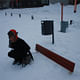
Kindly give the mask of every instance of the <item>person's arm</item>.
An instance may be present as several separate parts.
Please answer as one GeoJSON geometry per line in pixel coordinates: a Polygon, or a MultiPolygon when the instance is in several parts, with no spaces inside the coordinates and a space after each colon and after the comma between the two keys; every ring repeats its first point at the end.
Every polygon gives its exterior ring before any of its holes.
{"type": "Polygon", "coordinates": [[[30,46],[23,40],[23,43],[24,51],[27,52],[30,50],[30,46]]]}
{"type": "Polygon", "coordinates": [[[14,45],[9,39],[9,48],[13,48],[13,44],[14,45]]]}

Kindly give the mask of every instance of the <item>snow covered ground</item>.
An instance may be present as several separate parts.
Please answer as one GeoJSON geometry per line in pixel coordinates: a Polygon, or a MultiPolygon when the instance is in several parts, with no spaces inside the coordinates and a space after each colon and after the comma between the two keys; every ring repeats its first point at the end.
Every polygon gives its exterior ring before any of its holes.
{"type": "Polygon", "coordinates": [[[79,37],[80,31],[80,3],[77,7],[77,13],[74,14],[73,12],[74,6],[68,5],[70,6],[64,6],[64,21],[66,21],[70,22],[70,20],[73,20],[73,24],[71,26],[69,23],[69,28],[68,28],[66,33],[62,33],[58,31],[60,31],[60,9],[61,11],[60,5],[58,2],[57,4],[48,6],[45,6],[40,8],[36,8],[16,9],[12,9],[0,10],[0,80],[79,80],[80,78],[80,35],[79,37]],[[31,51],[33,56],[34,56],[34,61],[31,65],[27,65],[25,68],[21,68],[21,66],[14,66],[12,65],[13,59],[9,58],[7,55],[10,50],[8,47],[8,39],[7,32],[11,29],[16,29],[18,32],[19,37],[20,37],[26,41],[31,47],[31,51]],[[38,52],[35,51],[35,47],[36,43],[38,43],[52,51],[53,51],[62,56],[76,63],[74,71],[72,74],[67,70],[62,67],[49,59],[42,55],[38,52]],[[41,20],[54,20],[54,33],[55,43],[53,46],[52,41],[52,36],[42,36],[41,33],[41,20]],[[21,18],[19,18],[19,13],[21,13],[21,18]],[[34,18],[32,21],[31,16],[34,16],[34,18]],[[5,16],[5,12],[7,12],[7,16],[5,16]],[[10,16],[11,13],[13,13],[13,16],[10,16]]]}

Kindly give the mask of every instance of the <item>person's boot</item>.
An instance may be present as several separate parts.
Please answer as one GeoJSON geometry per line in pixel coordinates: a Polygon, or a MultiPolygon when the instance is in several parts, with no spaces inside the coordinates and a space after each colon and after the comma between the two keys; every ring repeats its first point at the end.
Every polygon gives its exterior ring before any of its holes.
{"type": "Polygon", "coordinates": [[[15,59],[13,63],[13,65],[14,65],[18,63],[17,59],[15,59]]]}
{"type": "Polygon", "coordinates": [[[18,65],[21,65],[22,63],[22,59],[19,59],[18,61],[18,65]]]}

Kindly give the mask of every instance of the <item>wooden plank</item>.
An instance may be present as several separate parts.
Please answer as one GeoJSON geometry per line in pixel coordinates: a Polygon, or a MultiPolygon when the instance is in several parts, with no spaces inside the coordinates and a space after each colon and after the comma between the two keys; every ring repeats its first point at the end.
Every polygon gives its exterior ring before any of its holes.
{"type": "Polygon", "coordinates": [[[42,54],[46,56],[52,60],[59,64],[70,71],[71,72],[73,72],[74,71],[75,63],[67,59],[66,59],[63,57],[47,49],[43,47],[38,44],[36,44],[36,50],[40,52],[42,54]]]}

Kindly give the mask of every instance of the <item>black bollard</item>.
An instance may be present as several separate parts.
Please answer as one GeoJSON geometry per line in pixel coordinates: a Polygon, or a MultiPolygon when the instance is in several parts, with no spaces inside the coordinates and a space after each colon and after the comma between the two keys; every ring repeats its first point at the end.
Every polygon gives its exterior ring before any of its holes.
{"type": "Polygon", "coordinates": [[[34,18],[33,14],[31,17],[32,21],[34,18]]]}
{"type": "Polygon", "coordinates": [[[71,20],[70,20],[70,24],[71,26],[73,21],[71,20]]]}
{"type": "Polygon", "coordinates": [[[21,14],[19,14],[19,18],[21,18],[21,14]]]}
{"type": "Polygon", "coordinates": [[[11,13],[11,16],[13,16],[13,13],[11,13]]]}
{"type": "Polygon", "coordinates": [[[7,13],[5,11],[5,16],[7,16],[7,13]]]}

